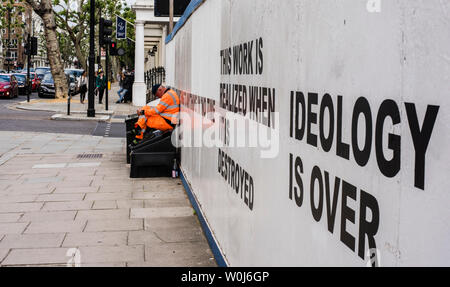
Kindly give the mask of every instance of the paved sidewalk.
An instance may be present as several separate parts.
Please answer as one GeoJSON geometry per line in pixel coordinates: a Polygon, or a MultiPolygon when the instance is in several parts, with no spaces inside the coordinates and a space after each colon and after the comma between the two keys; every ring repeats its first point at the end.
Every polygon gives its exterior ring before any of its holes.
{"type": "Polygon", "coordinates": [[[77,135],[10,132],[0,132],[0,266],[67,266],[67,262],[80,262],[81,266],[217,266],[200,226],[179,179],[164,178],[150,179],[130,179],[124,151],[124,139],[77,135]],[[78,154],[102,154],[96,158],[78,158],[78,154]]]}

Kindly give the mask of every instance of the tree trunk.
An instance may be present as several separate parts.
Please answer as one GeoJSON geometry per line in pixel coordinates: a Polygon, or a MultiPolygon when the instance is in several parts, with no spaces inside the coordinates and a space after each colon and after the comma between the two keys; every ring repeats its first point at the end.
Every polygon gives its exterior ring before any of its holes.
{"type": "Polygon", "coordinates": [[[51,0],[41,0],[40,2],[33,0],[25,0],[42,19],[44,26],[44,31],[46,40],[47,48],[47,55],[50,65],[52,75],[54,80],[55,88],[55,98],[66,98],[68,95],[68,83],[65,75],[62,61],[60,52],[59,43],[57,38],[55,16],[53,11],[52,2],[51,0]]]}
{"type": "Polygon", "coordinates": [[[82,52],[81,49],[81,44],[79,43],[77,44],[75,44],[75,53],[78,60],[81,64],[82,65],[82,69],[87,72],[88,70],[86,58],[82,52]]]}
{"type": "MultiPolygon", "coordinates": [[[[47,10],[43,13],[42,18],[45,29],[45,34],[47,46],[47,51],[48,59],[50,64],[51,70],[55,85],[55,98],[66,98],[68,95],[68,86],[66,77],[64,71],[60,53],[59,45],[57,37],[56,28],[55,17],[52,10],[47,10]]],[[[45,1],[50,1],[48,0],[42,0],[45,1]]]]}

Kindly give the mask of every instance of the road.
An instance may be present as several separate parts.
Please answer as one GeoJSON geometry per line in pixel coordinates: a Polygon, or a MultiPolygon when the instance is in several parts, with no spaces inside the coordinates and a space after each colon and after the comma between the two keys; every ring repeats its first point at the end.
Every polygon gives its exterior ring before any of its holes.
{"type": "MultiPolygon", "coordinates": [[[[124,137],[124,124],[111,123],[102,123],[83,121],[57,121],[49,119],[55,112],[33,111],[27,111],[9,108],[15,103],[26,100],[26,96],[22,95],[14,99],[8,99],[0,98],[0,131],[31,131],[36,132],[59,133],[75,134],[92,135],[114,137],[124,137]],[[107,127],[108,129],[108,133],[106,133],[107,127]]],[[[33,93],[29,99],[38,99],[37,93],[33,93]]]]}

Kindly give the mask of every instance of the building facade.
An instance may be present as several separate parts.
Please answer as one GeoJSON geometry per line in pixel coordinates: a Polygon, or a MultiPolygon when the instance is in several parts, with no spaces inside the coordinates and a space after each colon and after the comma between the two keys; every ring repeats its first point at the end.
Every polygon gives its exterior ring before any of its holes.
{"type": "MultiPolygon", "coordinates": [[[[38,55],[32,56],[31,67],[34,68],[41,66],[48,66],[47,54],[45,46],[44,29],[42,19],[34,12],[32,8],[23,1],[18,1],[16,0],[11,11],[11,24],[8,30],[8,17],[5,17],[2,28],[0,32],[0,38],[3,44],[0,50],[0,69],[8,70],[8,64],[10,70],[22,69],[27,67],[27,56],[25,53],[25,45],[28,35],[33,36],[38,38],[38,55]],[[9,49],[8,46],[8,39],[9,41],[9,49]]],[[[6,1],[2,1],[3,7],[6,7],[7,3],[6,1]]]]}
{"type": "MultiPolygon", "coordinates": [[[[8,11],[6,11],[5,17],[1,31],[0,31],[3,42],[2,57],[2,68],[6,70],[9,68],[11,70],[23,68],[26,64],[26,58],[24,46],[24,42],[26,39],[26,28],[30,26],[31,20],[32,10],[25,2],[19,1],[15,1],[8,17],[8,11]]],[[[7,1],[2,1],[2,5],[6,10],[7,1]]]]}
{"type": "MultiPolygon", "coordinates": [[[[136,37],[135,50],[135,81],[133,87],[133,105],[142,106],[146,104],[146,100],[147,88],[144,76],[145,72],[155,67],[165,67],[165,39],[168,33],[169,17],[155,17],[154,12],[154,0],[137,0],[135,4],[131,8],[136,12],[135,33],[136,37]]],[[[174,22],[178,21],[179,18],[174,17],[174,22]]]]}

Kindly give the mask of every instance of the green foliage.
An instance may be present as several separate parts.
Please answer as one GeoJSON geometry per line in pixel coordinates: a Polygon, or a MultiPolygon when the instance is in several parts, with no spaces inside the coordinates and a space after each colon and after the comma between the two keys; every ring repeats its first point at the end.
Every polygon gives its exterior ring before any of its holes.
{"type": "MultiPolygon", "coordinates": [[[[76,55],[76,50],[78,49],[80,53],[77,57],[80,62],[85,63],[89,52],[89,35],[90,13],[90,0],[79,0],[79,2],[74,2],[70,0],[53,0],[53,3],[57,26],[62,34],[66,34],[68,39],[71,41],[76,55]],[[71,3],[78,3],[76,9],[71,9],[75,7],[71,3]]],[[[115,29],[115,15],[119,15],[133,23],[136,15],[127,4],[122,0],[96,0],[95,5],[96,11],[95,24],[98,25],[100,17],[101,16],[106,19],[111,19],[113,22],[113,32],[115,29]]],[[[127,33],[131,39],[134,37],[134,30],[133,26],[129,25],[127,27],[128,31],[127,33]]],[[[61,49],[61,53],[71,53],[70,49],[67,50],[61,49]]],[[[63,58],[67,58],[71,55],[62,55],[63,58]]],[[[96,34],[96,43],[98,38],[96,34]]],[[[133,49],[133,56],[134,54],[134,47],[133,49]]]]}
{"type": "Polygon", "coordinates": [[[59,44],[61,55],[62,61],[65,63],[71,63],[71,62],[75,57],[75,52],[74,47],[71,41],[66,33],[57,32],[59,44]]]}

